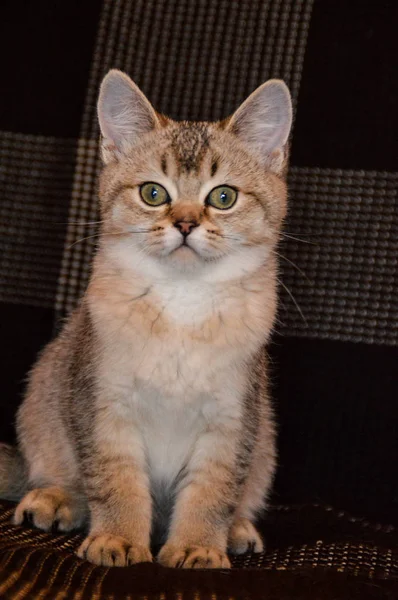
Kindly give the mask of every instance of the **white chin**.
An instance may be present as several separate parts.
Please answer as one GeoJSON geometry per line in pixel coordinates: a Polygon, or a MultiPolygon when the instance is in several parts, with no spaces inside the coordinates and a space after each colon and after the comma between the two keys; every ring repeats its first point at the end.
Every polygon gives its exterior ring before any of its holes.
{"type": "Polygon", "coordinates": [[[168,258],[170,258],[173,262],[177,263],[186,264],[191,264],[201,259],[197,252],[187,245],[182,245],[170,253],[168,258]]]}

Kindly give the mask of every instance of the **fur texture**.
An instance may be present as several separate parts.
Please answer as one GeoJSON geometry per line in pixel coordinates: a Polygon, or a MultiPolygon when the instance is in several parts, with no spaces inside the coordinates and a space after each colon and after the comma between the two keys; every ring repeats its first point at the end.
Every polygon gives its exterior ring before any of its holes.
{"type": "Polygon", "coordinates": [[[253,524],[258,512],[263,509],[272,482],[276,459],[274,427],[267,389],[264,347],[269,337],[275,316],[277,267],[274,252],[286,208],[286,145],[291,123],[290,95],[282,82],[270,81],[259,88],[231,118],[221,123],[176,123],[157,113],[127,76],[112,70],[103,82],[98,105],[104,167],[100,180],[101,235],[87,292],[56,340],[46,347],[32,371],[17,422],[20,455],[4,451],[0,460],[0,494],[15,497],[28,490],[15,512],[15,523],[30,519],[35,526],[48,530],[56,524],[62,531],[89,524],[89,533],[77,554],[99,565],[124,565],[151,559],[151,541],[162,546],[158,558],[165,566],[202,567],[228,567],[227,548],[240,554],[250,547],[261,552],[263,544],[253,524]],[[151,181],[166,188],[170,200],[159,207],[148,206],[140,196],[140,185],[151,181]],[[209,193],[219,186],[229,186],[237,191],[237,202],[227,210],[219,210],[208,204],[209,193]],[[18,461],[18,476],[10,480],[10,461],[18,461]]]}

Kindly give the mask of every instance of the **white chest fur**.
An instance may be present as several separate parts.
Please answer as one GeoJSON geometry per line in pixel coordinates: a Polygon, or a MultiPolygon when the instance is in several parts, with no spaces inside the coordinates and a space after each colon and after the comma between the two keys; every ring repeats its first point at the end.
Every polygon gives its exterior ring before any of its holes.
{"type": "Polygon", "coordinates": [[[90,293],[91,309],[98,335],[104,371],[122,386],[144,383],[167,395],[211,393],[215,384],[225,377],[225,373],[247,359],[265,339],[267,322],[270,311],[265,297],[256,290],[251,294],[239,284],[218,286],[200,283],[188,285],[183,282],[162,282],[155,285],[143,285],[129,289],[122,285],[109,285],[105,294],[90,293]]]}
{"type": "Polygon", "coordinates": [[[182,282],[164,282],[156,284],[134,286],[119,282],[94,279],[90,287],[88,300],[98,342],[99,364],[98,381],[106,402],[122,405],[122,418],[118,419],[118,439],[125,450],[129,443],[132,425],[138,429],[144,446],[151,477],[156,486],[173,481],[188,460],[196,441],[208,424],[218,420],[238,417],[245,388],[247,360],[263,343],[273,318],[274,302],[272,293],[267,299],[267,290],[258,286],[248,287],[239,282],[232,285],[187,285],[182,282]]]}

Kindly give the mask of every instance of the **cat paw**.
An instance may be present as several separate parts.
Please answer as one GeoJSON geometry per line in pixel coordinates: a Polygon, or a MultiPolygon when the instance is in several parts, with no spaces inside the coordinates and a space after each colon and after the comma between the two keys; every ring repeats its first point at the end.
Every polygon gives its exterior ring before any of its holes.
{"type": "Polygon", "coordinates": [[[188,547],[176,545],[170,543],[166,543],[161,550],[158,556],[158,562],[162,565],[168,567],[190,569],[190,568],[197,569],[228,569],[231,565],[226,553],[221,551],[217,548],[205,546],[192,546],[188,547]]]}
{"type": "Polygon", "coordinates": [[[239,555],[250,551],[254,553],[261,553],[264,549],[264,544],[261,537],[252,523],[248,519],[242,518],[238,518],[233,524],[229,532],[228,547],[231,553],[239,555]]]}
{"type": "Polygon", "coordinates": [[[74,498],[61,488],[52,487],[34,489],[27,494],[18,505],[15,511],[13,520],[14,524],[19,525],[25,522],[45,531],[53,529],[65,532],[81,527],[85,520],[86,512],[81,501],[74,498]]]}
{"type": "Polygon", "coordinates": [[[142,562],[152,562],[152,556],[150,550],[143,546],[136,545],[132,546],[128,541],[121,537],[108,534],[102,534],[98,535],[91,535],[86,538],[78,549],[77,554],[79,558],[87,560],[92,563],[103,566],[110,567],[114,566],[123,567],[142,562]]]}

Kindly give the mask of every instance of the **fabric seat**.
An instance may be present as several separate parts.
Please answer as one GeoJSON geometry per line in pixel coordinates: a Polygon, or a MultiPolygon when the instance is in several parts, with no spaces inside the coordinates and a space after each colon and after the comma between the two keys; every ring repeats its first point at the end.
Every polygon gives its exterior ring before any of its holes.
{"type": "Polygon", "coordinates": [[[259,554],[249,554],[233,558],[231,571],[223,571],[168,569],[148,563],[123,569],[97,567],[77,558],[73,553],[82,539],[82,533],[67,535],[41,532],[30,528],[12,526],[9,521],[14,507],[11,503],[2,502],[0,516],[0,598],[100,598],[118,600],[153,598],[248,598],[324,600],[335,598],[392,599],[397,597],[398,583],[398,530],[392,526],[372,523],[326,506],[313,505],[289,506],[283,505],[275,507],[261,524],[267,544],[266,552],[259,554]]]}

